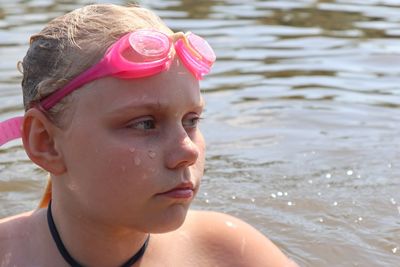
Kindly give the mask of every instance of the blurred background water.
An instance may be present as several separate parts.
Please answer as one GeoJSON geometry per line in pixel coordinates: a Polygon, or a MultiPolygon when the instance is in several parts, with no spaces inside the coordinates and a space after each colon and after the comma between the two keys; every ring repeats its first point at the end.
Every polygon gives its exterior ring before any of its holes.
{"type": "MultiPolygon", "coordinates": [[[[259,229],[302,266],[400,266],[400,0],[281,0],[273,1],[251,0],[247,1],[231,0],[208,1],[202,0],[146,0],[138,2],[154,10],[173,30],[190,30],[205,37],[215,49],[218,60],[211,75],[201,82],[207,105],[202,128],[208,144],[207,165],[202,187],[194,206],[199,209],[207,209],[227,212],[245,220],[259,229]]],[[[26,52],[30,35],[39,31],[47,21],[68,11],[94,1],[30,0],[10,1],[0,0],[0,120],[22,113],[21,76],[16,68],[17,61],[22,59],[26,52]]],[[[14,141],[0,149],[0,218],[31,209],[36,206],[46,180],[46,174],[30,162],[22,149],[20,141],[14,141]]],[[[104,1],[124,5],[131,1],[104,1]]]]}

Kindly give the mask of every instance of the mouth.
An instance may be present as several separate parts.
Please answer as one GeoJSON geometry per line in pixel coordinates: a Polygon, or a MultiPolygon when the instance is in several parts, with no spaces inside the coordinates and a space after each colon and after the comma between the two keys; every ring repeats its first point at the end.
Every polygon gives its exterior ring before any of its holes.
{"type": "Polygon", "coordinates": [[[171,198],[182,199],[189,199],[193,198],[194,194],[194,186],[192,182],[184,182],[167,191],[157,194],[157,195],[171,198]]]}

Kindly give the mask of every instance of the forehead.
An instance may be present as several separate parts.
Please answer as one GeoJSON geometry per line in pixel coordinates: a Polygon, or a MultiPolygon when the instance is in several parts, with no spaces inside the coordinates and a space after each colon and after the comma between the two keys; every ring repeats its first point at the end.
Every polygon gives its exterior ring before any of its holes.
{"type": "Polygon", "coordinates": [[[139,79],[118,79],[109,77],[97,80],[85,86],[79,93],[77,100],[77,109],[82,108],[90,108],[94,110],[100,109],[104,111],[114,109],[124,105],[140,105],[148,103],[158,103],[164,106],[176,107],[180,107],[184,105],[202,105],[202,98],[200,92],[198,80],[181,64],[179,60],[175,59],[172,64],[169,70],[165,71],[153,76],[139,79]]]}

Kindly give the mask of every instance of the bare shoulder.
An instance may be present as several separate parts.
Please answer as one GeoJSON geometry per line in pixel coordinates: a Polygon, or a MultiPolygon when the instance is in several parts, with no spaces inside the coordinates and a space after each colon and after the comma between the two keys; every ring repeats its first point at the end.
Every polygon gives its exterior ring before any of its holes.
{"type": "Polygon", "coordinates": [[[223,213],[204,211],[190,211],[185,222],[184,227],[194,235],[198,241],[202,249],[208,255],[213,257],[220,267],[222,261],[225,266],[238,266],[266,267],[271,266],[276,267],[280,266],[284,267],[296,267],[297,265],[286,257],[270,240],[250,225],[243,221],[235,217],[223,213]]]}
{"type": "Polygon", "coordinates": [[[28,241],[33,235],[30,221],[33,213],[32,211],[9,217],[0,219],[0,255],[2,255],[0,262],[0,266],[7,266],[12,265],[15,259],[19,258],[19,253],[23,251],[28,241]]]}
{"type": "Polygon", "coordinates": [[[18,233],[19,231],[18,229],[22,227],[25,222],[26,218],[26,217],[30,216],[32,212],[28,212],[26,213],[20,214],[0,219],[0,245],[4,243],[3,241],[7,241],[14,236],[14,234],[18,233]]]}

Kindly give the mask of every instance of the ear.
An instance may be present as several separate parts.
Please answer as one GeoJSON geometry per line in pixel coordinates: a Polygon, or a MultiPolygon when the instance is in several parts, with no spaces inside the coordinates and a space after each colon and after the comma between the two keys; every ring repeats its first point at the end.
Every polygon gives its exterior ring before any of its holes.
{"type": "Polygon", "coordinates": [[[47,171],[55,175],[62,175],[66,170],[62,155],[57,146],[55,140],[56,134],[59,130],[39,109],[31,108],[25,114],[21,131],[22,133],[22,137],[23,145],[28,156],[32,161],[47,171]]]}

